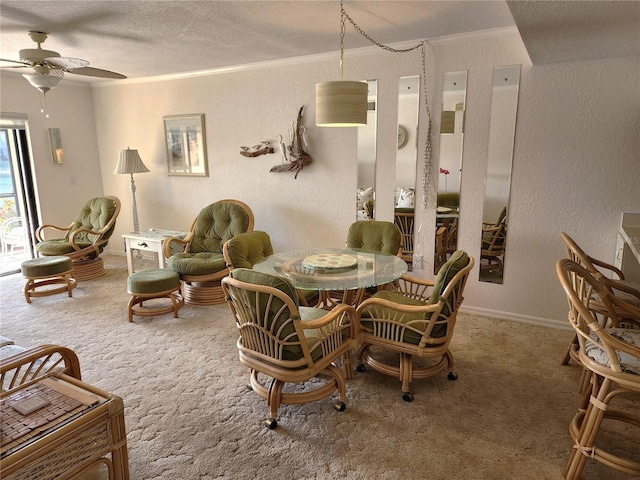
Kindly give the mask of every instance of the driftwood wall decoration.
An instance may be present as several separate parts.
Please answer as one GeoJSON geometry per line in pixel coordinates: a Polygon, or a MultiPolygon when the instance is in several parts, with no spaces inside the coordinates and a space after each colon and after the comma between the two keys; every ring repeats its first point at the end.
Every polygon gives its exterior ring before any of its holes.
{"type": "Polygon", "coordinates": [[[270,146],[269,141],[267,140],[251,147],[241,146],[240,149],[241,149],[240,154],[247,157],[255,157],[266,154],[270,154],[274,153],[274,148],[270,146]]]}
{"type": "Polygon", "coordinates": [[[282,136],[280,136],[280,146],[282,157],[282,163],[271,168],[269,172],[277,172],[296,171],[294,178],[295,180],[304,167],[312,162],[312,157],[304,149],[308,150],[308,145],[306,137],[306,128],[302,123],[302,113],[304,108],[304,104],[299,110],[296,122],[292,126],[290,133],[290,144],[286,146],[282,140],[282,136]]]}

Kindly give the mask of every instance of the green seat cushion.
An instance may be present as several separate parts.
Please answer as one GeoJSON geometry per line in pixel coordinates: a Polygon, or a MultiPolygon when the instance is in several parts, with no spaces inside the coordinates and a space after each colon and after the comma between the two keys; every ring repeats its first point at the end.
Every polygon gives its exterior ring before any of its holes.
{"type": "Polygon", "coordinates": [[[193,253],[188,253],[182,252],[173,255],[167,259],[167,263],[170,268],[182,275],[207,275],[216,273],[227,268],[222,253],[207,252],[193,253]]]}
{"type": "Polygon", "coordinates": [[[241,233],[229,240],[226,245],[228,255],[234,268],[252,268],[254,264],[264,259],[273,254],[272,244],[268,234],[262,231],[252,231],[254,232],[241,233]]]}
{"type": "Polygon", "coordinates": [[[402,243],[402,236],[397,226],[391,222],[369,220],[356,222],[351,225],[348,232],[346,246],[350,248],[380,252],[395,255],[397,254],[402,243]]]}
{"type": "MultiPolygon", "coordinates": [[[[36,250],[44,255],[54,256],[57,255],[63,255],[72,253],[76,251],[68,239],[62,238],[44,240],[36,245],[36,250]]],[[[82,249],[91,246],[93,242],[87,241],[76,241],[76,245],[82,249]]],[[[104,249],[100,246],[100,252],[104,249]]]]}
{"type": "Polygon", "coordinates": [[[39,277],[55,276],[72,270],[73,266],[72,262],[68,257],[62,256],[50,256],[46,257],[41,257],[24,261],[21,265],[21,269],[23,276],[32,278],[39,277]]]}
{"type": "Polygon", "coordinates": [[[150,294],[172,290],[176,289],[180,287],[179,273],[169,269],[153,269],[151,270],[145,270],[134,273],[128,277],[127,284],[129,294],[150,294]]]}

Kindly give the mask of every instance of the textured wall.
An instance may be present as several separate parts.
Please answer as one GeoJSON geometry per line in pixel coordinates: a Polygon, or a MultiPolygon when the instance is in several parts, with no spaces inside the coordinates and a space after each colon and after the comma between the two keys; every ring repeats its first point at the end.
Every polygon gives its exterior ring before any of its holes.
{"type": "MultiPolygon", "coordinates": [[[[101,175],[104,192],[119,195],[124,207],[114,238],[132,229],[130,192],[127,177],[112,175],[120,148],[137,148],[151,172],[135,176],[141,228],[188,228],[198,211],[210,202],[227,197],[242,199],[254,209],[257,227],[270,233],[276,250],[323,246],[341,246],[355,214],[356,168],[356,130],[315,128],[315,83],[338,78],[338,56],[334,60],[314,59],[297,64],[161,81],[126,81],[92,89],[96,133],[85,131],[93,127],[83,87],[78,88],[81,103],[76,107],[71,101],[53,106],[55,93],[66,94],[61,85],[51,92],[50,109],[79,133],[74,137],[86,155],[87,165],[73,165],[83,172],[99,157],[100,173],[82,181],[93,182],[101,175]],[[207,178],[167,177],[162,115],[205,113],[210,174],[207,178]],[[239,147],[286,135],[299,108],[303,103],[314,162],[294,180],[290,173],[269,173],[269,167],[280,163],[279,153],[252,158],[239,156],[239,147]],[[97,149],[92,149],[91,136],[97,135],[97,149]]],[[[479,257],[492,76],[493,66],[523,64],[514,156],[508,253],[504,285],[479,283],[474,271],[466,289],[466,309],[520,320],[565,325],[566,301],[555,277],[555,261],[566,254],[558,233],[566,230],[594,256],[613,262],[616,235],[622,211],[638,211],[639,162],[640,66],[638,57],[532,66],[517,35],[434,44],[427,53],[427,84],[435,133],[438,129],[442,76],[445,71],[469,70],[459,237],[459,247],[479,257]]],[[[377,216],[382,219],[392,219],[394,190],[398,77],[421,74],[420,53],[402,54],[365,50],[349,53],[345,62],[345,79],[378,79],[379,99],[378,165],[376,171],[377,216]]],[[[430,278],[435,212],[430,209],[417,212],[417,251],[429,262],[415,274],[430,278]]],[[[21,106],[36,99],[32,87],[3,82],[2,110],[21,111],[21,106]],[[15,95],[16,103],[6,100],[15,95]]],[[[79,188],[68,188],[64,176],[53,180],[60,185],[42,192],[42,205],[63,197],[75,209],[79,188]]],[[[39,157],[44,151],[41,138],[31,137],[39,157]]],[[[422,159],[426,128],[421,128],[419,155],[422,159]]],[[[437,171],[438,138],[434,136],[434,171],[437,171]]],[[[123,252],[121,241],[109,244],[113,252],[123,252]]],[[[420,114],[421,126],[426,127],[424,108],[420,114]]]]}

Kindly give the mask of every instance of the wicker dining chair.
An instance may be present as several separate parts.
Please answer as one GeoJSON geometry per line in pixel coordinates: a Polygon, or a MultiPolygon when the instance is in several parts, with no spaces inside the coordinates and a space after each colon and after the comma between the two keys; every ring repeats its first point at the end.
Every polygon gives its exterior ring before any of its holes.
{"type": "Polygon", "coordinates": [[[397,377],[402,383],[403,399],[408,402],[414,400],[410,388],[411,380],[424,379],[438,374],[448,369],[448,379],[456,379],[452,354],[449,347],[454,331],[459,307],[463,300],[463,291],[470,272],[474,265],[474,258],[459,250],[442,266],[434,282],[420,279],[405,275],[395,283],[395,291],[382,290],[362,302],[356,309],[360,316],[358,338],[360,345],[358,352],[358,371],[365,371],[365,364],[386,375],[397,377]],[[385,351],[399,353],[401,364],[390,364],[385,351]],[[423,358],[435,360],[435,364],[420,366],[414,364],[414,359],[423,358]],[[380,348],[382,352],[374,353],[374,348],[380,348]]]}
{"type": "Polygon", "coordinates": [[[346,407],[346,391],[344,370],[349,373],[352,367],[351,350],[355,337],[356,312],[350,305],[340,305],[329,311],[316,308],[299,306],[298,292],[288,280],[253,270],[241,268],[233,270],[221,281],[226,300],[233,314],[239,334],[237,345],[240,362],[250,369],[250,387],[261,397],[267,400],[270,413],[265,423],[271,430],[277,426],[278,411],[281,404],[301,404],[313,402],[328,397],[338,390],[339,400],[335,405],[336,410],[343,411],[346,407]],[[287,383],[297,385],[295,391],[284,388],[287,383]],[[342,358],[342,369],[335,363],[342,358]]]}
{"type": "Polygon", "coordinates": [[[254,231],[254,215],[249,206],[238,200],[227,199],[215,202],[202,209],[194,221],[187,236],[183,238],[173,237],[165,239],[163,243],[163,251],[168,267],[179,273],[180,278],[183,282],[183,293],[185,302],[196,305],[212,305],[224,303],[225,301],[220,282],[229,272],[223,253],[223,245],[237,234],[254,231]],[[176,246],[179,251],[175,252],[176,246]]]}
{"type": "MultiPolygon", "coordinates": [[[[347,233],[346,247],[351,249],[372,252],[378,252],[402,257],[403,236],[397,225],[392,222],[372,220],[366,221],[357,221],[351,224],[347,233]]],[[[319,305],[326,309],[330,309],[339,304],[344,303],[349,304],[355,307],[371,293],[364,288],[356,290],[336,290],[320,292],[319,305]]],[[[377,288],[385,288],[383,285],[377,288]]]]}
{"type": "Polygon", "coordinates": [[[615,469],[631,474],[640,475],[640,463],[637,456],[632,454],[624,457],[616,444],[616,437],[607,436],[606,440],[598,442],[598,433],[604,419],[610,419],[640,428],[640,415],[637,408],[618,410],[613,408],[612,402],[620,396],[640,400],[640,330],[618,327],[619,319],[611,300],[611,294],[607,286],[576,262],[570,259],[563,259],[557,262],[556,271],[569,303],[568,320],[576,333],[578,342],[577,356],[590,381],[582,383],[589,388],[583,388],[578,410],[570,424],[570,434],[574,443],[564,475],[566,479],[579,479],[587,460],[592,459],[615,469]]]}
{"type": "Polygon", "coordinates": [[[74,221],[65,227],[56,226],[49,224],[41,225],[35,232],[37,240],[36,249],[42,256],[67,256],[73,262],[73,277],[78,281],[82,281],[96,278],[105,274],[104,263],[100,255],[103,251],[115,229],[116,220],[120,212],[121,206],[120,200],[114,196],[105,196],[90,199],[83,205],[74,221]],[[47,238],[51,230],[59,232],[63,236],[55,238],[47,238]]]}
{"type": "MultiPolygon", "coordinates": [[[[623,272],[615,266],[590,256],[576,243],[574,239],[565,232],[561,232],[561,237],[567,249],[568,258],[579,264],[597,279],[603,283],[609,293],[618,317],[622,323],[628,326],[640,328],[640,319],[636,313],[640,305],[640,285],[626,280],[623,272]]],[[[564,366],[571,360],[578,364],[577,354],[578,346],[576,335],[570,344],[561,362],[564,366]]],[[[592,304],[594,308],[600,307],[606,314],[606,307],[600,303],[597,299],[593,299],[592,304]]]]}

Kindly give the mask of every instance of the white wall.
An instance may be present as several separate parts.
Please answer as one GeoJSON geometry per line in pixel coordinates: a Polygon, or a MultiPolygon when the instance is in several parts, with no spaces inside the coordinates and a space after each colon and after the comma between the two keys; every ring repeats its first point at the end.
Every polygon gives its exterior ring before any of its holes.
{"type": "MultiPolygon", "coordinates": [[[[356,129],[315,128],[314,84],[338,77],[338,56],[333,61],[318,59],[293,65],[199,77],[141,83],[129,80],[93,89],[97,149],[89,149],[91,121],[85,117],[91,110],[84,88],[76,87],[82,113],[69,101],[54,104],[57,91],[67,101],[67,91],[60,86],[50,93],[50,110],[62,116],[80,134],[67,135],[61,127],[65,149],[69,143],[81,146],[88,166],[99,156],[101,172],[82,181],[93,182],[102,175],[103,192],[118,195],[124,206],[113,239],[132,229],[130,192],[128,178],[112,174],[120,148],[136,147],[151,172],[135,176],[141,228],[188,228],[200,208],[216,200],[231,197],[248,202],[256,216],[256,228],[270,233],[276,250],[323,246],[342,246],[346,230],[355,217],[356,163],[356,129]],[[191,113],[205,113],[210,173],[208,178],[169,177],[166,172],[162,116],[191,113]],[[249,158],[239,155],[239,147],[286,135],[300,105],[306,104],[304,120],[308,128],[314,162],[294,180],[291,173],[269,173],[269,167],[281,163],[279,154],[249,158]]],[[[592,255],[613,263],[616,235],[622,211],[639,211],[640,147],[638,132],[640,66],[638,57],[530,67],[524,47],[517,35],[433,45],[427,53],[427,82],[434,132],[438,132],[442,76],[445,71],[469,70],[459,236],[459,247],[479,257],[493,66],[523,64],[513,170],[509,239],[504,285],[477,282],[477,268],[467,286],[464,305],[467,310],[565,326],[566,302],[555,275],[555,261],[566,254],[558,233],[567,231],[592,255]]],[[[402,55],[379,51],[348,54],[345,61],[345,79],[378,78],[379,122],[376,203],[378,219],[392,219],[394,192],[398,77],[421,74],[420,52],[402,55]]],[[[69,188],[66,168],[84,172],[76,162],[38,172],[45,176],[56,171],[58,186],[42,190],[44,205],[60,196],[67,201],[59,207],[75,214],[78,188],[69,188]]],[[[2,110],[20,111],[28,107],[31,119],[35,89],[13,82],[2,83],[2,110]]],[[[416,250],[427,259],[432,259],[435,211],[417,209],[416,250]]],[[[438,167],[438,137],[434,135],[434,177],[438,167]]],[[[418,207],[421,203],[422,166],[418,166],[418,207]]],[[[421,128],[419,159],[423,157],[426,128],[421,128]]],[[[32,132],[39,157],[46,150],[32,132]]],[[[430,277],[430,263],[414,273],[430,277]]],[[[122,241],[109,244],[111,251],[122,252],[122,241]]],[[[426,127],[424,107],[420,114],[420,124],[426,127]]]]}
{"type": "Polygon", "coordinates": [[[40,93],[25,80],[21,75],[2,71],[0,75],[0,112],[11,112],[27,114],[32,153],[32,161],[36,178],[36,187],[39,193],[39,207],[44,223],[60,226],[66,226],[75,218],[81,206],[90,198],[103,195],[91,90],[88,85],[64,80],[46,95],[49,118],[40,112],[40,93]],[[48,128],[59,128],[64,155],[64,163],[57,165],[53,164],[50,148],[48,128]]]}

